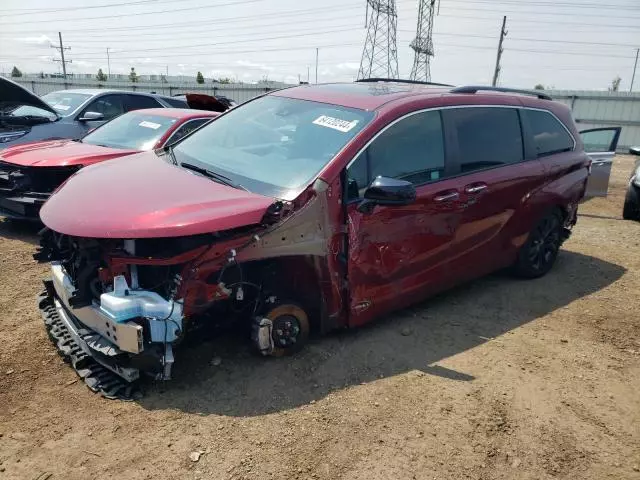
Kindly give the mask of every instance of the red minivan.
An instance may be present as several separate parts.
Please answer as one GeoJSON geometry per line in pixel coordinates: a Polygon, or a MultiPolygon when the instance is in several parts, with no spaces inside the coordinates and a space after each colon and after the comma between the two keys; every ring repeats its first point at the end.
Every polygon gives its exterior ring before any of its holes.
{"type": "Polygon", "coordinates": [[[306,85],[273,92],[228,111],[168,149],[131,155],[127,162],[108,162],[83,169],[52,195],[41,211],[41,219],[47,227],[37,259],[51,262],[51,277],[38,301],[48,330],[61,352],[91,388],[108,397],[127,397],[142,371],[158,379],[169,379],[174,358],[173,346],[199,323],[243,326],[260,353],[278,356],[302,349],[311,332],[358,326],[457,284],[507,267],[520,277],[534,278],[547,274],[576,220],[577,208],[588,187],[592,165],[567,107],[542,94],[487,87],[445,88],[399,81],[370,81],[351,84],[306,85]]]}

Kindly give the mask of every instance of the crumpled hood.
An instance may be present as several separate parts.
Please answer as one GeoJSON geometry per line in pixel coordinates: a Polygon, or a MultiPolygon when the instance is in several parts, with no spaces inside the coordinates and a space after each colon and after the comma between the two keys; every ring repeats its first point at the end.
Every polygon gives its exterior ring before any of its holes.
{"type": "Polygon", "coordinates": [[[125,161],[109,161],[86,168],[70,178],[59,190],[54,193],[41,209],[40,216],[44,224],[54,231],[74,236],[96,238],[142,238],[187,236],[226,230],[247,225],[259,224],[269,206],[274,203],[274,199],[226,186],[171,164],[150,151],[131,156],[125,161]]]}
{"type": "Polygon", "coordinates": [[[15,107],[25,105],[36,107],[53,113],[58,116],[57,112],[50,106],[33,93],[17,83],[4,77],[0,76],[0,110],[7,108],[15,107]]]}
{"type": "Polygon", "coordinates": [[[0,161],[28,167],[53,167],[83,165],[87,165],[110,159],[133,154],[137,150],[129,150],[109,148],[67,140],[56,140],[22,144],[8,148],[0,152],[0,161]]]}

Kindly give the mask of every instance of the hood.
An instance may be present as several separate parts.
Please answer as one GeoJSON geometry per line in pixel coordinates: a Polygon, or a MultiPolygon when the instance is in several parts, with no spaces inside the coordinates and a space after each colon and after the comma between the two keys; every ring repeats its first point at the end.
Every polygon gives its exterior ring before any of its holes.
{"type": "Polygon", "coordinates": [[[63,166],[88,165],[106,160],[136,153],[136,150],[127,150],[104,147],[68,140],[55,140],[22,144],[8,148],[0,153],[0,160],[17,165],[31,167],[59,167],[63,166]]]}
{"type": "Polygon", "coordinates": [[[152,152],[144,152],[130,157],[125,161],[105,162],[83,169],[71,178],[49,198],[41,210],[40,217],[44,224],[54,231],[74,236],[97,238],[149,238],[186,236],[221,231],[248,225],[259,224],[267,209],[274,201],[273,199],[223,185],[169,163],[152,152]]]}
{"type": "Polygon", "coordinates": [[[188,93],[185,96],[189,108],[194,109],[218,112],[221,113],[229,109],[229,105],[227,105],[222,101],[215,97],[209,95],[188,93]]]}
{"type": "Polygon", "coordinates": [[[57,112],[45,102],[22,86],[15,82],[4,77],[0,76],[0,111],[11,108],[15,108],[22,105],[26,105],[36,107],[53,113],[58,116],[57,112]]]}

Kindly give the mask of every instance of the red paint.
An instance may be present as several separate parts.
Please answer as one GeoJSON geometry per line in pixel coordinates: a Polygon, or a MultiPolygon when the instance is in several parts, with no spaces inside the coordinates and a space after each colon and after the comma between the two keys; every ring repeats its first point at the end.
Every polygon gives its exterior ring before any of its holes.
{"type": "Polygon", "coordinates": [[[230,229],[241,226],[259,223],[269,205],[273,203],[273,199],[222,185],[211,180],[170,164],[152,152],[144,152],[129,157],[127,162],[111,162],[95,165],[82,170],[51,196],[40,212],[41,219],[49,228],[67,235],[101,238],[143,238],[184,236],[230,229]]]}
{"type": "MultiPolygon", "coordinates": [[[[583,152],[580,139],[567,106],[526,96],[493,93],[453,94],[445,90],[390,84],[391,93],[385,93],[386,85],[347,86],[358,91],[346,91],[339,86],[298,87],[273,93],[280,96],[332,103],[375,111],[375,118],[318,175],[329,187],[318,193],[310,187],[291,203],[299,213],[317,198],[324,200],[321,217],[315,220],[324,227],[326,255],[313,257],[313,266],[320,284],[314,287],[322,292],[324,320],[335,326],[356,326],[456,284],[511,264],[530,231],[545,212],[557,206],[570,212],[583,195],[589,160],[583,152]],[[377,206],[371,214],[358,212],[356,203],[342,205],[342,173],[350,161],[379,131],[398,118],[416,110],[466,105],[496,105],[523,106],[551,110],[572,132],[577,142],[576,151],[468,174],[417,187],[417,201],[407,206],[377,206]],[[435,202],[435,198],[454,191],[459,196],[451,202],[435,202]],[[469,188],[487,185],[487,190],[475,194],[469,188]]],[[[111,162],[89,168],[69,180],[42,209],[41,218],[52,230],[76,236],[104,238],[144,238],[192,235],[250,225],[257,227],[272,199],[223,186],[171,165],[150,153],[131,156],[128,162],[111,162]]],[[[230,248],[238,249],[238,261],[248,258],[242,248],[250,243],[254,230],[206,249],[200,248],[180,257],[192,259],[187,269],[193,269],[196,283],[219,269],[230,248]]],[[[194,284],[194,296],[201,303],[213,290],[194,284]]],[[[177,263],[176,259],[151,259],[148,263],[177,263]]]]}
{"type": "Polygon", "coordinates": [[[109,148],[86,144],[70,140],[57,140],[23,144],[11,147],[1,153],[1,161],[22,166],[39,167],[54,167],[78,165],[88,165],[119,157],[130,155],[137,152],[133,150],[128,150],[109,148]]]}

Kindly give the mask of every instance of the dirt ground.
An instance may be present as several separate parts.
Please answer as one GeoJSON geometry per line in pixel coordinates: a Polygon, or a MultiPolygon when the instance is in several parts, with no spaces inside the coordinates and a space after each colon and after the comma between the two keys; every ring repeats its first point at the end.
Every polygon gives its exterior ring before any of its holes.
{"type": "Polygon", "coordinates": [[[205,343],[178,355],[173,382],[149,386],[143,400],[130,403],[106,400],[90,392],[56,354],[45,334],[34,300],[47,269],[31,260],[36,240],[34,231],[0,222],[0,479],[348,479],[640,479],[640,225],[620,218],[626,181],[634,163],[629,156],[616,159],[609,196],[583,204],[579,222],[551,274],[537,281],[518,281],[501,274],[477,281],[356,331],[341,332],[315,340],[302,354],[286,359],[262,359],[252,355],[241,339],[227,338],[205,343]],[[197,463],[189,459],[192,452],[202,452],[197,463]]]}

